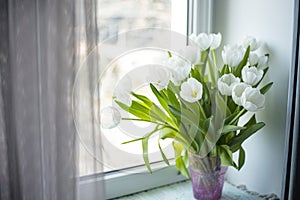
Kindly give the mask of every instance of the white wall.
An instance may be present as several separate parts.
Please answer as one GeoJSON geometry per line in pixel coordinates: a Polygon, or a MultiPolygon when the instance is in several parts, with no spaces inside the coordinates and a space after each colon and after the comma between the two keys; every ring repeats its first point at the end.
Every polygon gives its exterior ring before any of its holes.
{"type": "Polygon", "coordinates": [[[292,36],[293,30],[293,0],[215,0],[215,22],[214,31],[223,33],[223,44],[241,42],[245,35],[252,35],[263,41],[267,42],[271,51],[271,59],[268,80],[275,81],[272,90],[267,93],[266,102],[266,109],[258,114],[258,121],[263,121],[267,124],[265,128],[250,138],[243,145],[246,150],[246,163],[242,170],[238,172],[234,168],[228,171],[228,179],[235,184],[243,184],[247,185],[248,189],[256,191],[260,193],[275,193],[280,196],[283,166],[284,144],[285,124],[286,108],[288,89],[288,76],[291,63],[292,36]]]}

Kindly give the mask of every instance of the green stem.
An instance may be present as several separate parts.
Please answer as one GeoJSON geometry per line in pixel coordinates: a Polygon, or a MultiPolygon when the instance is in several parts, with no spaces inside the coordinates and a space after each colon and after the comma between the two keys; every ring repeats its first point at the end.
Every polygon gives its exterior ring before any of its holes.
{"type": "Polygon", "coordinates": [[[231,125],[243,114],[246,109],[244,108],[230,121],[229,125],[231,125]]]}
{"type": "Polygon", "coordinates": [[[145,139],[145,138],[149,137],[154,133],[160,130],[164,129],[164,127],[160,127],[160,129],[158,124],[153,130],[144,136],[140,138],[138,138],[128,141],[122,143],[122,144],[126,144],[134,142],[145,139]]]}
{"type": "Polygon", "coordinates": [[[208,49],[206,50],[201,52],[200,55],[200,64],[203,64],[203,66],[199,71],[202,77],[203,76],[204,78],[206,66],[208,58],[209,52],[210,50],[208,49]]]}
{"type": "Polygon", "coordinates": [[[214,49],[210,50],[212,51],[213,61],[216,69],[218,69],[217,64],[215,50],[214,49]]]}
{"type": "Polygon", "coordinates": [[[227,104],[228,100],[228,96],[225,96],[225,100],[226,110],[226,114],[227,112],[231,114],[231,112],[227,104]]]}
{"type": "Polygon", "coordinates": [[[211,63],[210,59],[208,59],[209,73],[212,81],[212,85],[214,89],[216,86],[216,80],[215,71],[211,63]]]}
{"type": "Polygon", "coordinates": [[[206,119],[207,117],[203,108],[199,101],[196,103],[198,103],[200,111],[204,118],[206,119]]]}

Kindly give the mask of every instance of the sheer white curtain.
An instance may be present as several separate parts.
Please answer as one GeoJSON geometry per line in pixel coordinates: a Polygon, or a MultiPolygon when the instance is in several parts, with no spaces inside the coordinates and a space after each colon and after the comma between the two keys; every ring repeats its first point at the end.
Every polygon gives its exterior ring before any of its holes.
{"type": "MultiPolygon", "coordinates": [[[[20,200],[24,199],[37,200],[72,200],[79,199],[78,182],[78,139],[72,113],[77,108],[72,106],[73,99],[72,94],[76,73],[82,61],[97,44],[97,19],[96,0],[0,0],[0,7],[0,122],[0,200],[20,200]]],[[[103,197],[103,186],[98,181],[95,190],[90,191],[100,193],[95,196],[103,197]]],[[[88,104],[91,116],[93,109],[93,103],[88,104]]],[[[100,166],[95,162],[94,167],[97,171],[100,166]]],[[[99,143],[95,144],[94,150],[99,148],[99,143]]],[[[91,127],[90,131],[98,131],[91,127]]],[[[98,63],[93,61],[92,66],[98,63]]]]}

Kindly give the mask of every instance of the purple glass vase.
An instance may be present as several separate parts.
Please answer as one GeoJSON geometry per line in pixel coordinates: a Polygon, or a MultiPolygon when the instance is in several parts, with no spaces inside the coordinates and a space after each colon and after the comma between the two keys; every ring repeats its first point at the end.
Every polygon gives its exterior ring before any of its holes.
{"type": "Polygon", "coordinates": [[[219,157],[201,157],[197,154],[189,153],[189,160],[190,164],[189,167],[192,184],[193,188],[194,198],[198,200],[217,200],[221,199],[222,192],[224,181],[224,177],[228,167],[221,166],[221,161],[219,157]]]}

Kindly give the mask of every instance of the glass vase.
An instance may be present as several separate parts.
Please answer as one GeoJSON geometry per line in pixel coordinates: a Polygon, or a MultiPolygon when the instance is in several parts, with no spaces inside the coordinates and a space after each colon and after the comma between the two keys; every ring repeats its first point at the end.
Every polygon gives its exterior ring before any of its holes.
{"type": "Polygon", "coordinates": [[[224,177],[228,167],[221,166],[221,161],[219,157],[202,157],[196,154],[189,153],[189,170],[193,188],[194,198],[198,200],[217,200],[221,199],[222,192],[224,181],[224,177]]]}

